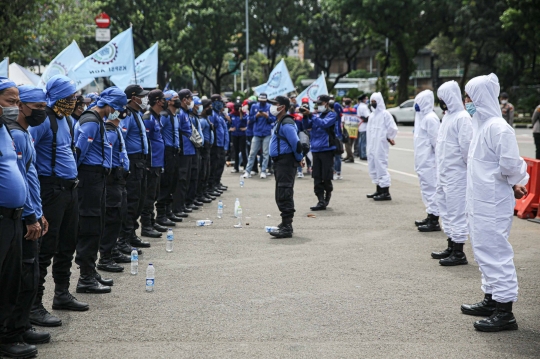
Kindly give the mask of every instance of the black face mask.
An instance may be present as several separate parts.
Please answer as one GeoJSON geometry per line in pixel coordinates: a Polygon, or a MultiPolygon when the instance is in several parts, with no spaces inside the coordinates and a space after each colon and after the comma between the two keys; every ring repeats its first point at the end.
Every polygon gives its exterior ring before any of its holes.
{"type": "Polygon", "coordinates": [[[165,110],[168,108],[168,102],[165,100],[163,100],[162,108],[165,110]]]}
{"type": "Polygon", "coordinates": [[[206,115],[209,116],[212,114],[212,108],[210,108],[212,107],[208,108],[205,112],[206,115]]]}
{"type": "Polygon", "coordinates": [[[374,109],[377,107],[377,103],[371,103],[371,107],[374,109]]]}
{"type": "Polygon", "coordinates": [[[447,111],[448,109],[446,103],[443,101],[441,99],[439,104],[440,108],[444,111],[447,111]]]}
{"type": "Polygon", "coordinates": [[[175,99],[177,100],[174,100],[174,104],[173,104],[175,108],[180,108],[182,103],[181,102],[179,99],[175,99]]]}
{"type": "Polygon", "coordinates": [[[30,116],[26,116],[25,118],[30,127],[35,127],[41,125],[45,120],[47,118],[47,114],[45,110],[31,109],[32,111],[30,116]]]}

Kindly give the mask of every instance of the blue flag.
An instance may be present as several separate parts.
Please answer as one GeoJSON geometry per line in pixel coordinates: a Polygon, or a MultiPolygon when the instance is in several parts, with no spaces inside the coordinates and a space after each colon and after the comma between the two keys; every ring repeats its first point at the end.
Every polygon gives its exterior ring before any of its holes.
{"type": "Polygon", "coordinates": [[[257,94],[266,93],[269,100],[281,95],[285,95],[290,92],[295,90],[293,83],[286,65],[283,58],[278,64],[272,71],[269,76],[268,82],[254,88],[254,92],[257,94]]]}
{"type": "Polygon", "coordinates": [[[124,75],[115,75],[110,78],[119,88],[124,89],[131,84],[138,84],[144,88],[153,88],[157,87],[158,59],[158,43],[156,42],[153,46],[140,55],[135,61],[135,74],[131,73],[128,73],[124,75]]]}
{"type": "MultiPolygon", "coordinates": [[[[55,75],[63,75],[67,76],[70,70],[82,60],[84,59],[84,56],[75,40],[52,60],[45,70],[41,77],[38,87],[45,88],[48,80],[55,75]]],[[[77,80],[76,78],[72,78],[76,83],[77,89],[82,88],[94,80],[92,78],[81,80],[77,80]]]]}
{"type": "Polygon", "coordinates": [[[328,91],[324,74],[323,72],[319,77],[301,93],[296,97],[301,101],[303,98],[307,97],[309,100],[310,109],[313,111],[315,106],[314,107],[314,103],[320,95],[328,95],[328,91]]]}
{"type": "Polygon", "coordinates": [[[9,72],[9,59],[10,58],[6,57],[0,63],[0,77],[4,77],[8,78],[9,72]]]}
{"type": "Polygon", "coordinates": [[[69,73],[69,77],[76,80],[91,79],[98,77],[107,77],[117,75],[129,74],[133,73],[134,65],[134,54],[132,33],[132,29],[130,28],[119,34],[103,47],[91,55],[79,62],[69,73]]]}

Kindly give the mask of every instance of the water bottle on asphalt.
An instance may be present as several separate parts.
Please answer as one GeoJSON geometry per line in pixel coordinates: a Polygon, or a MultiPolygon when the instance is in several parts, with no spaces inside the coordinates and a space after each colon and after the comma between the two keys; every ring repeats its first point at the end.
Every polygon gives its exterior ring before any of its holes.
{"type": "Polygon", "coordinates": [[[173,251],[173,243],[174,237],[173,230],[170,228],[169,228],[167,233],[166,252],[170,252],[169,253],[173,251]]]}
{"type": "Polygon", "coordinates": [[[243,175],[240,175],[240,186],[241,188],[244,187],[244,179],[243,175]]]}
{"type": "Polygon", "coordinates": [[[148,292],[152,292],[154,291],[155,277],[155,269],[152,264],[153,263],[149,263],[146,273],[146,291],[148,292]]]}
{"type": "Polygon", "coordinates": [[[276,232],[280,229],[278,227],[270,226],[265,226],[265,231],[268,233],[276,232]]]}
{"type": "Polygon", "coordinates": [[[220,200],[218,201],[217,218],[221,219],[223,215],[223,204],[222,200],[220,200]]]}
{"type": "Polygon", "coordinates": [[[237,209],[237,213],[238,223],[237,227],[242,227],[242,216],[243,214],[242,207],[239,205],[237,209]]]}
{"type": "Polygon", "coordinates": [[[137,275],[138,273],[138,252],[136,248],[132,248],[131,257],[131,274],[133,275],[137,275]]]}
{"type": "Polygon", "coordinates": [[[237,217],[238,217],[238,209],[240,205],[239,199],[237,198],[236,197],[234,208],[234,216],[237,217]]]}
{"type": "Polygon", "coordinates": [[[214,221],[208,220],[197,220],[196,225],[197,226],[210,226],[213,222],[214,221]]]}

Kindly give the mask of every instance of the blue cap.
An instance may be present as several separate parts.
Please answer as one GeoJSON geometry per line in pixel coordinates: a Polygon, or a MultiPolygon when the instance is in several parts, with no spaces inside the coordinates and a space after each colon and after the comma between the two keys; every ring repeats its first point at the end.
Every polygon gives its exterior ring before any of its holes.
{"type": "Polygon", "coordinates": [[[201,105],[202,103],[201,99],[197,96],[193,96],[194,105],[201,105]]]}
{"type": "Polygon", "coordinates": [[[46,94],[44,90],[35,86],[29,85],[23,85],[18,87],[19,91],[19,97],[21,102],[25,103],[46,102],[46,94]]]}
{"type": "Polygon", "coordinates": [[[16,87],[16,85],[13,81],[6,77],[1,77],[0,75],[0,91],[13,87],[16,87]]]}
{"type": "Polygon", "coordinates": [[[60,99],[66,98],[72,95],[76,92],[76,87],[74,81],[68,77],[63,75],[56,75],[51,77],[46,85],[47,106],[51,107],[60,99]]]}
{"type": "Polygon", "coordinates": [[[178,96],[178,93],[172,90],[167,90],[169,91],[164,92],[164,97],[167,101],[172,99],[173,97],[178,96]]]}
{"type": "Polygon", "coordinates": [[[117,87],[116,86],[112,86],[103,91],[98,98],[96,102],[98,107],[105,107],[103,106],[108,105],[119,111],[123,111],[127,103],[127,98],[124,92],[117,87]]]}

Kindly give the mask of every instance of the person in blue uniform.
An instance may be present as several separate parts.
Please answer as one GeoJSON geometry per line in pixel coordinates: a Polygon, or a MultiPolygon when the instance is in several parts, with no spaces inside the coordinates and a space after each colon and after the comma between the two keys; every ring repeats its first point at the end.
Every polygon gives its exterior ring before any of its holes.
{"type": "Polygon", "coordinates": [[[143,118],[149,142],[149,157],[147,163],[147,190],[145,202],[141,216],[142,235],[147,235],[146,231],[152,227],[160,232],[166,232],[168,228],[157,224],[154,209],[160,189],[160,182],[163,169],[165,165],[165,144],[161,133],[162,127],[160,120],[160,113],[163,109],[164,95],[160,89],[151,90],[148,95],[150,110],[144,114],[143,118]]]}
{"type": "Polygon", "coordinates": [[[202,108],[202,100],[197,96],[193,96],[193,107],[188,112],[193,132],[190,141],[196,151],[191,166],[191,174],[189,180],[189,185],[186,197],[186,208],[199,207],[204,206],[204,202],[199,201],[197,197],[197,191],[200,178],[201,154],[201,150],[204,145],[204,138],[202,135],[202,129],[200,123],[199,112],[199,108],[202,108]]]}
{"type": "Polygon", "coordinates": [[[73,128],[71,116],[76,102],[75,90],[75,82],[66,76],[57,75],[48,80],[46,87],[47,111],[47,117],[41,125],[32,127],[28,129],[34,140],[34,145],[36,152],[36,167],[41,189],[42,210],[49,223],[49,231],[43,236],[39,254],[39,283],[38,290],[30,316],[30,322],[38,326],[51,327],[62,325],[62,321],[48,312],[43,305],[42,300],[45,289],[44,285],[48,267],[52,264],[52,275],[55,285],[52,309],[60,310],[85,311],[89,309],[88,304],[77,300],[69,291],[72,261],[76,249],[79,219],[77,165],[73,140],[73,128]]]}
{"type": "MultiPolygon", "coordinates": [[[[248,156],[250,155],[254,132],[254,127],[255,121],[251,119],[250,114],[251,108],[257,103],[254,101],[244,100],[243,110],[245,111],[247,119],[246,140],[246,152],[248,156]]],[[[250,174],[255,175],[259,173],[259,169],[258,154],[254,158],[254,162],[250,174]]],[[[246,161],[246,167],[247,165],[247,159],[246,161]]]]}
{"type": "Polygon", "coordinates": [[[201,163],[200,184],[198,190],[198,200],[204,203],[209,203],[216,198],[209,194],[210,190],[208,182],[211,166],[210,161],[211,151],[214,141],[214,136],[213,125],[209,119],[212,113],[211,100],[205,99],[201,101],[199,122],[201,126],[201,135],[203,136],[204,140],[203,146],[201,150],[201,163]]]}
{"type": "Polygon", "coordinates": [[[303,156],[302,149],[294,119],[287,111],[291,105],[289,99],[284,96],[278,96],[273,100],[269,101],[271,105],[270,109],[270,113],[278,119],[270,143],[270,155],[273,160],[276,185],[275,190],[275,197],[276,203],[281,213],[282,221],[278,226],[278,231],[270,232],[271,235],[278,238],[292,238],[293,230],[292,224],[295,211],[294,202],[294,185],[297,168],[303,156]]]}
{"type": "Polygon", "coordinates": [[[136,235],[136,231],[139,227],[138,220],[141,214],[145,198],[146,186],[146,160],[148,153],[148,144],[145,127],[142,119],[142,115],[146,109],[148,101],[148,91],[143,89],[140,85],[131,85],[126,88],[124,92],[128,100],[127,111],[128,114],[126,118],[121,120],[120,125],[130,163],[130,176],[126,179],[127,201],[127,215],[122,224],[118,247],[121,253],[128,255],[131,254],[132,247],[141,248],[146,248],[150,247],[150,243],[141,239],[136,235]]]}
{"type": "Polygon", "coordinates": [[[112,150],[103,119],[112,120],[117,120],[127,104],[126,94],[117,87],[113,86],[108,88],[101,93],[93,107],[82,114],[75,128],[74,140],[77,153],[77,160],[79,176],[79,228],[77,250],[75,261],[80,268],[80,275],[77,287],[77,293],[107,293],[111,291],[112,280],[103,279],[96,271],[96,261],[105,218],[106,198],[105,194],[107,177],[111,171],[112,165],[112,150]]]}
{"type": "Polygon", "coordinates": [[[208,118],[213,127],[214,133],[214,143],[211,149],[211,155],[210,159],[211,167],[208,183],[210,191],[210,195],[218,197],[223,193],[219,188],[221,165],[225,158],[225,147],[227,127],[221,115],[224,105],[221,95],[217,94],[211,95],[212,107],[212,112],[208,118]]]}
{"type": "Polygon", "coordinates": [[[232,108],[231,116],[231,122],[230,133],[235,152],[235,160],[234,169],[230,172],[235,173],[239,173],[240,161],[240,154],[242,157],[242,165],[246,170],[247,164],[246,140],[247,120],[247,113],[243,112],[239,104],[235,104],[232,108]]]}
{"type": "MultiPolygon", "coordinates": [[[[342,123],[343,107],[339,103],[335,101],[334,95],[330,95],[330,99],[329,106],[330,110],[332,110],[337,114],[336,119],[335,130],[337,138],[341,140],[343,139],[342,128],[342,123]]],[[[341,180],[342,178],[341,174],[342,160],[340,152],[334,155],[334,171],[333,180],[341,180]]]]}
{"type": "Polygon", "coordinates": [[[311,129],[311,151],[313,155],[313,163],[312,176],[314,180],[314,191],[318,201],[317,205],[309,208],[314,211],[325,210],[329,203],[333,189],[332,181],[334,166],[334,152],[336,148],[334,141],[336,137],[335,128],[337,121],[337,113],[330,108],[330,97],[327,95],[320,95],[317,100],[317,114],[304,115],[303,124],[305,129],[311,129]]]}
{"type": "MultiPolygon", "coordinates": [[[[19,111],[19,92],[14,82],[5,77],[0,77],[0,285],[2,289],[0,293],[0,355],[12,357],[28,357],[37,355],[37,348],[33,345],[24,343],[20,337],[21,333],[14,325],[17,318],[16,309],[21,282],[23,223],[21,219],[28,195],[28,186],[25,177],[25,170],[22,166],[22,160],[18,162],[18,155],[12,138],[6,123],[14,122],[18,119],[19,111]]],[[[38,223],[33,230],[34,241],[42,230],[38,223]]]]}

